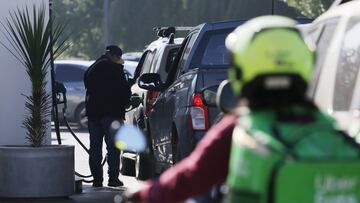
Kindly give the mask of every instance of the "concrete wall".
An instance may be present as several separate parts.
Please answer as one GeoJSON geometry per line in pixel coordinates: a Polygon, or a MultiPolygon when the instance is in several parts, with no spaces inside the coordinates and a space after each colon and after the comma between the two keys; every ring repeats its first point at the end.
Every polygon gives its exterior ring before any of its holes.
{"type": "MultiPolygon", "coordinates": [[[[24,106],[25,102],[25,98],[21,94],[30,95],[30,83],[24,68],[4,47],[0,46],[0,123],[0,145],[20,145],[27,144],[25,137],[25,130],[21,127],[24,116],[26,113],[24,106]]],[[[48,9],[48,0],[1,0],[0,5],[0,21],[3,22],[4,18],[9,16],[9,11],[18,7],[21,8],[27,5],[31,6],[34,4],[39,5],[44,4],[48,9]]],[[[0,26],[1,31],[0,34],[0,41],[8,46],[10,44],[4,39],[3,30],[3,26],[0,26]]],[[[46,143],[50,144],[50,129],[47,134],[46,143]]],[[[51,91],[50,82],[49,82],[47,89],[51,91]]],[[[49,81],[50,81],[50,73],[48,76],[49,81]]]]}

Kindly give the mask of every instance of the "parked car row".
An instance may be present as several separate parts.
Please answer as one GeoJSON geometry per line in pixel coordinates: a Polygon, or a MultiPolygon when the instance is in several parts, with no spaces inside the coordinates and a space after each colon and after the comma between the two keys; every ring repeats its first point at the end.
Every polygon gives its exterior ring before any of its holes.
{"type": "MultiPolygon", "coordinates": [[[[203,101],[200,94],[202,89],[218,84],[227,77],[226,70],[230,64],[229,55],[224,46],[224,40],[228,33],[244,21],[232,21],[234,22],[206,23],[192,29],[182,43],[174,60],[169,69],[166,78],[155,72],[143,72],[138,79],[138,87],[145,89],[149,92],[156,92],[156,99],[151,101],[151,107],[146,114],[147,124],[141,126],[147,134],[155,164],[156,172],[159,173],[189,154],[213,122],[219,112],[215,107],[209,106],[203,101]]],[[[310,97],[325,111],[331,114],[338,120],[340,129],[347,130],[351,136],[357,137],[360,144],[360,82],[359,78],[360,58],[360,1],[353,1],[333,8],[317,18],[314,22],[300,27],[304,32],[304,36],[311,39],[317,48],[317,60],[314,77],[309,92],[310,97]]]]}
{"type": "MultiPolygon", "coordinates": [[[[174,37],[176,28],[168,28],[161,33],[168,33],[168,36],[160,36],[160,38],[150,44],[144,52],[139,64],[137,71],[141,70],[136,84],[132,88],[133,92],[138,92],[144,97],[143,106],[139,107],[136,111],[127,115],[128,121],[137,125],[145,131],[149,144],[149,152],[155,164],[155,172],[160,173],[175,163],[189,154],[208,129],[213,123],[220,111],[214,106],[207,106],[200,95],[202,89],[209,86],[217,85],[222,81],[227,78],[227,69],[230,64],[230,55],[225,46],[225,40],[226,36],[244,21],[227,21],[229,22],[205,23],[192,28],[184,39],[178,39],[178,43],[174,37]],[[170,44],[176,44],[166,51],[170,44]],[[145,89],[139,91],[139,88],[145,89]]],[[[137,157],[137,170],[141,175],[141,171],[147,170],[151,167],[141,163],[142,158],[141,155],[137,157]]]]}
{"type": "Polygon", "coordinates": [[[204,135],[215,119],[219,112],[217,108],[205,105],[200,95],[200,91],[205,87],[215,85],[227,78],[227,70],[230,64],[230,53],[226,50],[224,42],[227,35],[244,21],[227,21],[229,22],[209,23],[204,23],[192,29],[184,40],[176,57],[166,80],[163,80],[155,74],[144,74],[139,79],[140,87],[161,92],[159,96],[155,102],[149,116],[149,128],[156,165],[156,172],[161,172],[183,158],[189,155],[198,142],[204,135]],[[146,85],[151,83],[155,86],[146,85]]]}

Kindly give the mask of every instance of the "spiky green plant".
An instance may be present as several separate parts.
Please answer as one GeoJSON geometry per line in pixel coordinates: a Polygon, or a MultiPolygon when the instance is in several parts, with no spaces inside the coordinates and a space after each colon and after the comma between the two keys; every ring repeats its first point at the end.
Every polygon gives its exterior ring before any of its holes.
{"type": "Polygon", "coordinates": [[[9,45],[7,45],[3,42],[0,42],[24,67],[31,83],[31,95],[26,95],[25,108],[27,112],[21,126],[25,128],[26,134],[26,138],[33,147],[39,147],[44,143],[44,139],[47,131],[51,109],[51,96],[46,90],[48,69],[52,60],[61,54],[67,47],[64,39],[60,41],[60,37],[65,27],[64,24],[53,25],[53,19],[46,20],[46,10],[44,5],[40,6],[33,5],[32,9],[27,6],[21,9],[19,8],[10,12],[10,16],[6,18],[4,22],[1,22],[4,28],[3,33],[9,45]],[[53,50],[53,45],[57,46],[53,50]]]}

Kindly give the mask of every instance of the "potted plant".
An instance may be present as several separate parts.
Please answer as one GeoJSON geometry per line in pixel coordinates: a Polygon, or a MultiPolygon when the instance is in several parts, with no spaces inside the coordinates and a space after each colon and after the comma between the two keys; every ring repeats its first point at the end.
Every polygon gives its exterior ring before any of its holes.
{"type": "Polygon", "coordinates": [[[63,24],[53,26],[53,21],[51,18],[47,21],[45,5],[39,6],[34,5],[32,8],[27,7],[19,8],[10,12],[10,16],[6,18],[2,25],[5,31],[3,33],[8,45],[4,42],[0,42],[24,67],[31,84],[31,95],[25,95],[25,108],[27,112],[22,127],[25,127],[26,138],[31,146],[0,146],[0,197],[53,197],[68,196],[74,193],[74,146],[44,145],[44,139],[50,133],[49,129],[50,125],[51,99],[50,93],[46,90],[49,67],[52,61],[52,50],[54,54],[54,58],[64,51],[67,46],[64,40],[59,40],[64,28],[63,24]],[[52,49],[55,44],[56,48],[52,49]]]}

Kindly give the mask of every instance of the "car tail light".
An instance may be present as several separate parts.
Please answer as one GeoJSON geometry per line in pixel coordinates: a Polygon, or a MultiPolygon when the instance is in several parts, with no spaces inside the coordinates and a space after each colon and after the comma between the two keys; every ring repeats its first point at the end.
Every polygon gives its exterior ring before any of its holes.
{"type": "Polygon", "coordinates": [[[195,93],[192,100],[192,105],[190,108],[191,123],[192,125],[193,130],[207,130],[209,126],[208,125],[209,121],[208,116],[208,108],[204,103],[199,93],[195,93]]]}
{"type": "Polygon", "coordinates": [[[145,115],[148,116],[149,116],[150,111],[152,110],[153,104],[156,98],[159,96],[160,92],[151,90],[149,90],[147,91],[146,100],[146,104],[145,115]]]}

